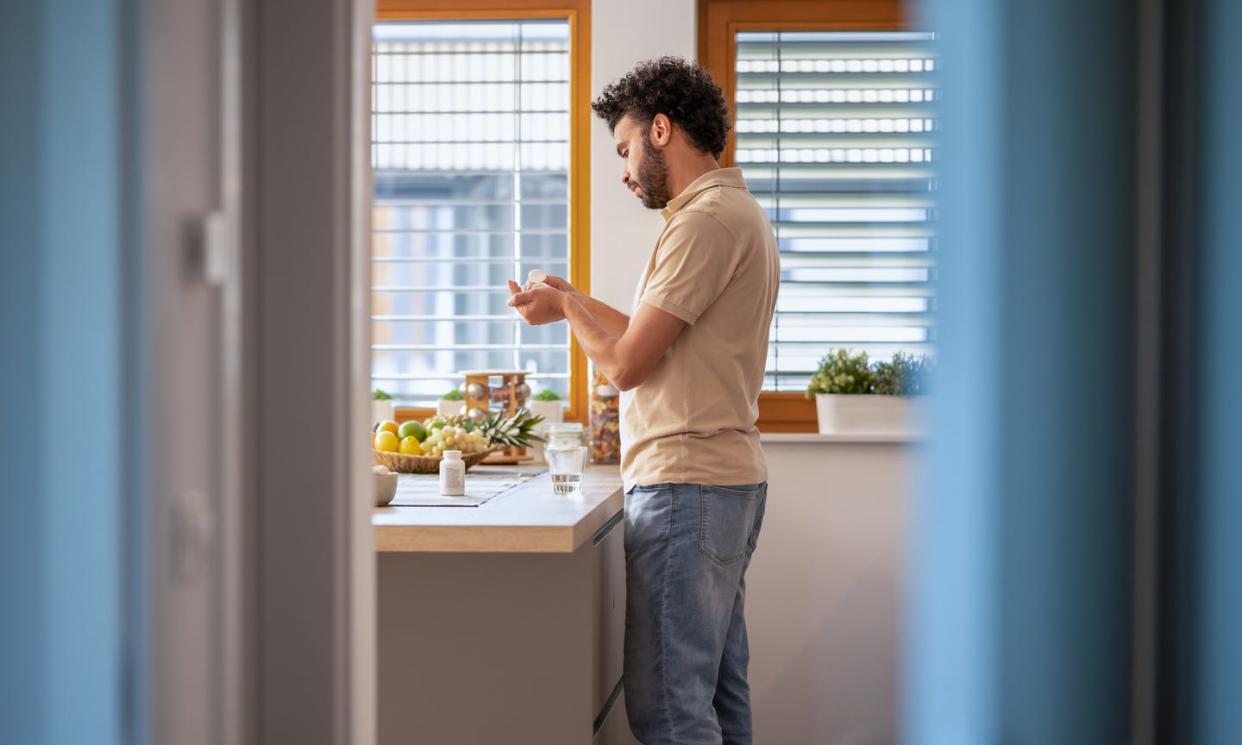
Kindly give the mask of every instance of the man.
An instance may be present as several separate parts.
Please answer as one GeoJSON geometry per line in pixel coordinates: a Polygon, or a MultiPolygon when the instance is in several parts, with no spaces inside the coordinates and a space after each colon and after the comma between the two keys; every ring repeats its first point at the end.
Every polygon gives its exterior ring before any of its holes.
{"type": "Polygon", "coordinates": [[[631,317],[587,296],[556,276],[522,287],[510,280],[511,304],[533,325],[566,319],[584,351],[622,392],[622,472],[626,490],[627,617],[623,679],[631,730],[646,745],[750,744],[752,740],[743,577],[755,548],[766,500],[766,467],[755,425],[779,280],[778,248],[763,210],[747,191],[739,169],[721,169],[717,161],[725,145],[729,117],[722,93],[702,68],[668,57],[644,63],[605,89],[592,108],[611,128],[624,168],[621,180],[647,208],[660,209],[666,221],[641,280],[631,317]]]}

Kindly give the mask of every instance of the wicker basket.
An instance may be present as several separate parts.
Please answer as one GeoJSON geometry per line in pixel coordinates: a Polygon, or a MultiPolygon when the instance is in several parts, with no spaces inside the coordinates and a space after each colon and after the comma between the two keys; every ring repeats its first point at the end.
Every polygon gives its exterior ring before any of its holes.
{"type": "MultiPolygon", "coordinates": [[[[374,462],[398,473],[410,473],[437,474],[442,457],[436,456],[419,456],[390,452],[373,450],[374,462]]],[[[485,459],[494,449],[485,451],[468,454],[463,454],[462,459],[467,470],[485,459]]]]}

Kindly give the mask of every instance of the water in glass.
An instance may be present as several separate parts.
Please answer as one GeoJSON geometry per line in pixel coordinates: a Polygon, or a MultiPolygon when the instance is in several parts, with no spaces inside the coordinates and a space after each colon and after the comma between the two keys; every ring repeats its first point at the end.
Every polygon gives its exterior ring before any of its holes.
{"type": "Polygon", "coordinates": [[[583,446],[566,445],[549,447],[545,450],[555,494],[576,494],[580,492],[582,479],[587,456],[587,448],[583,446]]]}

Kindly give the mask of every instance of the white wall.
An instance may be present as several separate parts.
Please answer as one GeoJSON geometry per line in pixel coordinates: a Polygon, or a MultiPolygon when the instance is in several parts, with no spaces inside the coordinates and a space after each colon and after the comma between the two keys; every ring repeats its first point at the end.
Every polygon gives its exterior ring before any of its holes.
{"type": "MultiPolygon", "coordinates": [[[[591,132],[591,295],[628,313],[639,278],[663,225],[658,211],[645,209],[621,184],[622,162],[616,154],[614,141],[605,122],[594,117],[591,132]]],[[[696,3],[692,0],[596,0],[592,7],[592,92],[593,98],[607,84],[628,72],[638,61],[665,55],[677,55],[693,59],[696,55],[696,3]]]]}
{"type": "Polygon", "coordinates": [[[886,745],[899,742],[901,634],[905,541],[909,486],[915,462],[911,445],[899,443],[764,443],[769,469],[768,502],[758,547],[747,576],[746,612],[751,652],[750,677],[756,741],[769,745],[886,745]]]}

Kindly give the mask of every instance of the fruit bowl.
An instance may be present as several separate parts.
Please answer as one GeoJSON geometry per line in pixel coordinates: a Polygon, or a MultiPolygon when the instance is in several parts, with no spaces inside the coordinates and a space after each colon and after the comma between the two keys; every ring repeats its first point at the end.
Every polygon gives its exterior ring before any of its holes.
{"type": "MultiPolygon", "coordinates": [[[[381,451],[373,449],[374,462],[398,473],[411,473],[436,474],[439,470],[439,465],[443,458],[439,456],[417,455],[402,454],[397,452],[381,451]]],[[[462,459],[467,470],[482,461],[496,449],[492,448],[487,450],[468,454],[463,454],[462,459]]]]}

